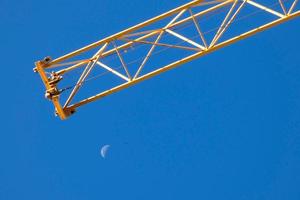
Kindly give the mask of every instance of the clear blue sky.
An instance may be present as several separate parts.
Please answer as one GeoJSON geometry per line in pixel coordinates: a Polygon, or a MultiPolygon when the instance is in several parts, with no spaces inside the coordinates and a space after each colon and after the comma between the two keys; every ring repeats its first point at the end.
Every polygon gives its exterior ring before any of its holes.
{"type": "Polygon", "coordinates": [[[185,199],[238,200],[268,199],[277,200],[300,200],[300,60],[299,51],[300,19],[291,21],[202,58],[116,94],[82,108],[73,117],[66,121],[61,121],[53,116],[53,107],[44,97],[44,88],[38,75],[32,72],[34,62],[48,55],[55,57],[76,49],[182,4],[187,1],[93,0],[88,1],[66,0],[27,0],[0,0],[0,15],[1,89],[0,178],[0,200],[81,200],[85,199],[92,200],[104,199],[115,200],[181,200],[185,199]],[[107,159],[102,159],[99,153],[100,147],[110,143],[107,159]]]}

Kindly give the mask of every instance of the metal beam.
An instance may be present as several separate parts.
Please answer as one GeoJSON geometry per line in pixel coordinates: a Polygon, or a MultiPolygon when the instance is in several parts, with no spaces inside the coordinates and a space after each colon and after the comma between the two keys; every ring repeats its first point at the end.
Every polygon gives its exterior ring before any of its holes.
{"type": "MultiPolygon", "coordinates": [[[[48,58],[43,61],[37,62],[35,70],[39,73],[47,91],[47,96],[53,103],[57,113],[62,119],[66,119],[76,108],[118,91],[126,88],[190,61],[213,52],[221,48],[229,45],[291,19],[300,16],[300,11],[294,11],[299,0],[294,0],[290,8],[285,10],[285,8],[282,0],[278,0],[276,5],[281,5],[284,15],[272,9],[276,4],[270,6],[266,6],[259,4],[253,0],[232,0],[213,2],[217,5],[209,4],[200,11],[193,13],[191,9],[195,7],[201,8],[201,0],[191,2],[137,25],[92,44],[56,59],[51,62],[48,58]],[[98,76],[92,77],[88,79],[89,74],[96,64],[97,65],[126,82],[121,84],[113,79],[110,83],[111,89],[103,91],[96,95],[70,104],[74,97],[85,82],[98,76]],[[238,35],[228,29],[229,26],[234,26],[236,21],[249,17],[253,18],[253,13],[249,13],[236,20],[236,17],[242,8],[247,2],[261,12],[276,16],[280,18],[270,18],[268,22],[262,22],[263,25],[257,27],[238,35]],[[58,82],[62,80],[61,76],[78,68],[85,66],[85,67],[76,84],[72,83],[73,89],[69,95],[63,107],[60,105],[59,98],[62,92],[72,88],[68,87],[63,89],[58,89],[58,82]],[[210,15],[216,12],[223,12],[225,7],[231,6],[225,17],[217,15],[221,19],[221,23],[209,30],[201,30],[199,24],[199,20],[206,20],[210,19],[210,15]],[[157,60],[153,62],[150,56],[161,56],[164,60],[165,50],[169,48],[187,50],[182,54],[174,53],[174,59],[169,59],[167,64],[163,66],[158,66],[154,64],[157,60]],[[137,51],[137,56],[141,56],[140,47],[149,48],[144,45],[150,45],[150,48],[145,56],[132,60],[127,59],[133,59],[132,54],[126,55],[127,51],[131,51],[130,47],[135,44],[133,51],[137,51]],[[115,68],[109,67],[100,60],[112,55],[111,59],[116,59],[121,65],[115,68]],[[193,36],[191,32],[186,32],[184,37],[178,30],[187,26],[193,26],[197,31],[197,35],[193,36]],[[151,27],[151,30],[148,26],[172,16],[171,20],[164,26],[151,27]],[[134,73],[132,78],[129,72],[131,66],[135,63],[139,62],[142,61],[138,68],[134,73]],[[148,73],[140,75],[146,63],[149,63],[148,73]],[[215,33],[210,44],[206,42],[210,32],[215,33]],[[94,50],[100,48],[92,57],[87,56],[90,50],[94,50]],[[228,33],[228,39],[220,42],[220,39],[225,32],[228,33]],[[154,53],[154,49],[158,46],[166,47],[154,53]],[[126,75],[119,72],[120,67],[125,70],[126,75]],[[194,47],[179,45],[183,43],[193,45],[194,47]],[[173,36],[179,38],[180,42],[174,41],[173,36]],[[159,42],[164,34],[164,43],[159,42]],[[190,11],[188,16],[183,15],[186,11],[190,11]],[[75,61],[77,55],[81,57],[75,61]],[[153,36],[154,40],[150,40],[153,36]]],[[[217,22],[213,18],[212,23],[217,22]]]]}
{"type": "Polygon", "coordinates": [[[221,48],[231,45],[231,44],[251,36],[259,32],[261,32],[268,29],[287,21],[300,16],[300,11],[298,11],[286,17],[281,18],[269,23],[251,30],[240,35],[227,40],[221,43],[214,46],[208,50],[199,52],[197,53],[180,60],[172,63],[154,71],[144,75],[128,83],[123,84],[115,87],[106,91],[100,93],[94,96],[90,97],[72,105],[70,105],[69,109],[74,109],[104,97],[134,85],[142,81],[143,81],[160,74],[164,72],[186,63],[190,61],[208,54],[221,48]]]}

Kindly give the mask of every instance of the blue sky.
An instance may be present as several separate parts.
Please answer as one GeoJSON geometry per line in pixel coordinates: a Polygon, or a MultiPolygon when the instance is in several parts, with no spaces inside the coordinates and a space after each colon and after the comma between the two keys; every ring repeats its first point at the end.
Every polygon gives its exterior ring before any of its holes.
{"type": "Polygon", "coordinates": [[[54,117],[51,103],[44,99],[44,88],[37,74],[32,73],[35,61],[49,55],[57,57],[182,4],[187,1],[150,1],[92,0],[84,2],[75,0],[15,1],[1,0],[0,5],[0,44],[2,74],[1,78],[2,88],[1,102],[2,106],[0,144],[0,199],[7,200],[31,199],[57,200],[104,199],[173,199],[226,199],[235,200],[270,199],[275,200],[283,199],[296,200],[300,199],[300,134],[300,93],[299,18],[276,27],[159,76],[82,108],[68,120],[62,121],[54,117]],[[101,147],[106,144],[111,145],[106,159],[102,159],[99,152],[101,147]]]}

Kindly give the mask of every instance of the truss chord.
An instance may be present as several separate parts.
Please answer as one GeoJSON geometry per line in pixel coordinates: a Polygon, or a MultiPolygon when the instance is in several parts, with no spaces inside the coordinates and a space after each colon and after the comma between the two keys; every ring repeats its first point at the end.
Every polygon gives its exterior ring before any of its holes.
{"type": "Polygon", "coordinates": [[[131,82],[119,85],[109,90],[103,92],[74,104],[69,107],[70,109],[74,109],[101,98],[129,87],[135,84],[150,78],[161,73],[176,67],[184,63],[189,62],[189,61],[217,50],[221,48],[229,45],[243,38],[245,38],[267,29],[284,22],[288,20],[289,19],[300,16],[300,10],[292,15],[289,16],[289,17],[276,20],[267,24],[251,30],[245,33],[218,44],[210,49],[209,51],[202,51],[175,62],[163,67],[144,75],[136,79],[131,82]]]}
{"type": "MultiPolygon", "coordinates": [[[[188,23],[180,27],[176,27],[176,25],[173,29],[172,27],[172,30],[180,30],[191,26],[192,24],[191,25],[189,21],[188,23]]],[[[136,43],[140,43],[139,42],[141,38],[137,38],[139,39],[132,40],[133,41],[136,43]]],[[[211,18],[213,16],[208,16],[210,17],[207,17],[203,20],[201,21],[203,22],[211,18]]],[[[215,13],[218,14],[224,12],[224,10],[221,10],[217,12],[215,13]]],[[[178,42],[180,43],[176,43],[178,44],[182,44],[184,42],[178,42]]],[[[119,40],[124,40],[123,38],[119,38],[119,40]]],[[[137,47],[143,46],[146,44],[142,45],[141,45],[137,47]]],[[[197,14],[197,17],[201,16],[197,14]]],[[[175,22],[174,24],[178,23],[179,22],[175,22]]],[[[163,29],[160,29],[157,31],[161,30],[163,29]]],[[[208,33],[206,32],[202,34],[208,33]]],[[[173,25],[170,26],[173,27],[173,25]]],[[[142,43],[144,42],[140,42],[141,43],[142,43]]],[[[168,36],[167,34],[166,36],[168,36]]],[[[130,41],[131,41],[131,40],[128,40],[130,41]]],[[[227,1],[226,2],[227,4],[227,1]]]]}
{"type": "MultiPolygon", "coordinates": [[[[239,21],[244,20],[244,19],[254,15],[260,12],[261,12],[265,11],[260,9],[247,15],[242,17],[235,20],[236,22],[239,21]]],[[[128,65],[130,65],[139,61],[142,59],[146,58],[145,57],[141,57],[139,58],[129,62],[128,65]]],[[[204,36],[205,35],[218,29],[218,27],[216,27],[204,32],[204,36]]],[[[155,54],[163,53],[162,52],[167,50],[169,48],[165,48],[157,52],[153,52],[153,56],[155,54]]],[[[109,73],[110,72],[105,72],[95,76],[97,78],[109,73]]],[[[274,7],[280,3],[275,3],[269,6],[270,7],[274,7]]],[[[95,79],[94,77],[93,77],[86,80],[84,81],[86,82],[95,79]]],[[[184,43],[184,41],[183,41],[176,43],[177,45],[180,44],[184,43]]],[[[121,66],[119,66],[113,69],[119,69],[123,67],[121,66]]],[[[198,35],[191,37],[193,39],[199,36],[196,36],[198,35]]],[[[71,87],[73,87],[77,84],[75,84],[71,87]]],[[[140,41],[136,41],[134,42],[138,42],[140,41]]],[[[188,27],[187,25],[185,28],[188,27]]],[[[142,41],[141,43],[143,43],[142,41]]]]}
{"type": "MultiPolygon", "coordinates": [[[[195,17],[199,17],[214,11],[225,6],[233,1],[234,0],[228,0],[224,2],[212,7],[200,12],[196,14],[195,13],[195,17]]],[[[168,27],[170,29],[177,26],[189,21],[193,18],[191,16],[176,22],[175,22],[168,27]]],[[[142,40],[148,38],[157,34],[159,32],[154,32],[156,33],[150,33],[135,40],[142,40]]],[[[103,53],[103,56],[106,56],[111,54],[116,50],[114,49],[108,51],[103,53]]],[[[119,49],[127,48],[129,46],[133,44],[131,43],[127,43],[119,47],[119,49]]]]}
{"type": "MultiPolygon", "coordinates": [[[[199,17],[201,16],[209,13],[219,9],[225,6],[234,0],[228,0],[226,1],[221,3],[205,10],[200,12],[196,14],[195,13],[195,17],[199,17]]],[[[175,22],[169,26],[170,29],[182,24],[186,22],[187,22],[193,18],[191,16],[176,22],[175,22]]],[[[137,39],[135,40],[142,40],[150,37],[155,35],[159,33],[162,29],[158,29],[158,31],[151,32],[148,34],[144,36],[140,37],[137,39]]],[[[130,42],[119,46],[119,50],[122,49],[126,48],[132,45],[134,43],[130,42]]],[[[115,52],[115,49],[111,49],[103,53],[104,58],[105,57],[115,52]]],[[[121,35],[120,38],[122,38],[121,35]]]]}
{"type": "MultiPolygon", "coordinates": [[[[69,58],[77,55],[92,48],[96,48],[94,47],[97,43],[101,44],[101,42],[106,40],[108,41],[110,37],[92,44],[82,48],[78,50],[61,57],[54,60],[50,63],[54,64],[61,61],[65,60],[69,58]]],[[[225,6],[233,1],[234,0],[228,0],[219,4],[200,12],[194,15],[195,17],[199,17],[214,11],[219,9],[225,6]]],[[[175,24],[171,24],[169,28],[172,28],[182,24],[191,20],[192,18],[191,16],[186,18],[174,23],[175,24]]],[[[142,40],[147,38],[153,36],[159,32],[160,31],[156,31],[148,34],[137,39],[135,40],[142,40]]],[[[115,49],[111,49],[113,50],[108,50],[108,51],[103,53],[103,57],[105,57],[115,52],[115,49]]],[[[126,44],[119,46],[119,50],[120,49],[126,48],[132,45],[132,43],[126,43],[126,44]]],[[[124,31],[125,33],[128,29],[124,31]]],[[[121,31],[120,35],[122,33],[121,31]]],[[[120,38],[122,37],[121,35],[120,38]]]]}
{"type": "MultiPolygon", "coordinates": [[[[99,41],[87,46],[77,50],[64,56],[63,56],[52,61],[49,66],[53,65],[62,61],[68,59],[77,55],[83,52],[96,47],[107,41],[114,36],[119,34],[116,34],[112,36],[104,39],[104,40],[99,41]]],[[[199,13],[195,14],[195,17],[200,17],[198,16],[204,15],[208,13],[216,10],[228,4],[234,0],[228,0],[221,3],[210,8],[199,13]]],[[[187,18],[176,22],[172,25],[169,27],[171,28],[174,26],[176,26],[191,20],[191,16],[187,18]]],[[[110,52],[106,52],[102,55],[104,56],[108,56],[108,54],[112,53],[112,50],[108,51],[110,52]]],[[[156,35],[153,33],[148,34],[150,35],[146,35],[146,37],[140,39],[144,39],[153,35],[156,35]]],[[[158,19],[155,19],[160,17],[155,17],[157,18],[149,20],[148,19],[149,23],[154,21],[158,19]]],[[[192,1],[191,4],[189,4],[189,3],[181,7],[187,6],[186,7],[193,4],[193,3],[192,1]]],[[[130,44],[125,44],[122,48],[132,45],[130,44]]],[[[146,25],[142,23],[138,25],[136,26],[146,25]]],[[[126,30],[121,32],[120,34],[124,32],[128,31],[128,29],[126,30]]],[[[202,1],[200,0],[193,1],[195,2],[198,1],[202,1]]],[[[175,9],[171,11],[173,12],[177,9],[175,9]]],[[[165,14],[169,14],[171,13],[167,13],[165,14]]],[[[133,27],[131,28],[135,28],[137,27],[133,27]]]]}
{"type": "MultiPolygon", "coordinates": [[[[146,57],[141,57],[139,58],[134,60],[128,63],[128,65],[130,65],[139,61],[145,58],[146,57]]],[[[168,49],[169,48],[165,48],[157,52],[153,52],[153,55],[156,54],[162,53],[164,51],[168,49]]],[[[204,35],[209,33],[217,29],[218,28],[214,28],[210,30],[203,33],[204,35]]],[[[183,28],[185,28],[190,26],[193,24],[191,24],[183,26],[183,28]]],[[[137,43],[141,40],[139,40],[140,38],[137,39],[133,41],[137,43]]],[[[176,44],[178,45],[183,43],[186,41],[182,41],[177,43],[176,44]]],[[[100,78],[103,75],[108,74],[106,73],[102,74],[100,74],[100,78]]],[[[222,12],[224,12],[224,10],[220,10],[222,11],[217,12],[218,14],[222,12]]],[[[194,37],[190,37],[193,39],[197,37],[198,36],[192,36],[194,37]]],[[[114,68],[117,69],[118,69],[122,67],[122,66],[117,67],[119,68],[114,68]]],[[[206,17],[206,20],[202,20],[205,21],[208,19],[206,17]]],[[[261,11],[256,11],[259,12],[263,12],[261,11]]],[[[174,24],[177,23],[176,21],[174,24]]],[[[181,27],[180,29],[182,29],[181,27]]],[[[122,38],[121,40],[123,40],[122,38]]],[[[141,43],[143,43],[142,41],[141,43]]],[[[196,50],[198,50],[197,48],[196,50]]]]}
{"type": "Polygon", "coordinates": [[[137,25],[132,27],[113,35],[108,37],[104,39],[91,44],[84,47],[73,52],[56,59],[51,62],[51,64],[55,64],[62,61],[79,54],[83,52],[91,49],[101,45],[115,39],[120,37],[121,36],[131,32],[139,29],[155,22],[161,19],[163,19],[179,12],[180,11],[190,7],[199,3],[200,2],[204,1],[202,0],[195,0],[188,3],[178,7],[165,13],[150,19],[137,25]]]}
{"type": "MultiPolygon", "coordinates": [[[[245,16],[242,16],[242,17],[235,20],[235,22],[243,20],[260,12],[261,12],[265,11],[260,9],[245,16]]],[[[128,63],[129,65],[137,62],[140,61],[140,60],[145,58],[146,57],[142,57],[137,59],[136,59],[128,63]]],[[[218,27],[216,27],[214,28],[209,30],[205,32],[204,31],[204,36],[205,35],[218,29],[218,27]]],[[[153,52],[153,55],[161,53],[164,51],[165,51],[169,48],[165,48],[157,52],[153,52]]],[[[94,76],[97,78],[102,76],[108,73],[109,72],[107,72],[94,76]]],[[[274,7],[279,4],[277,3],[273,4],[269,7],[274,7]]],[[[180,44],[184,43],[184,41],[183,41],[176,43],[177,45],[180,44]]],[[[198,37],[197,35],[190,38],[192,38],[193,39],[198,37]]],[[[120,66],[114,69],[119,69],[123,67],[121,66],[120,66]]],[[[85,80],[88,81],[92,80],[95,78],[90,78],[92,79],[85,80]]],[[[140,41],[136,41],[134,42],[138,42],[140,41]]],[[[234,23],[233,21],[232,23],[234,23]]],[[[141,43],[143,43],[142,41],[141,43]]],[[[153,44],[152,42],[151,44],[153,44]]]]}
{"type": "Polygon", "coordinates": [[[197,58],[205,55],[243,39],[287,21],[300,16],[300,10],[293,12],[299,0],[294,0],[288,10],[285,6],[284,0],[278,0],[276,4],[281,6],[282,11],[279,12],[273,9],[272,6],[264,6],[252,0],[230,0],[222,2],[216,5],[193,14],[191,8],[199,4],[200,0],[191,2],[159,16],[151,19],[138,25],[75,51],[52,61],[44,60],[36,63],[36,70],[40,75],[46,87],[48,94],[53,95],[49,98],[53,103],[59,116],[64,119],[73,113],[76,108],[105,96],[111,94],[154,76],[183,64],[197,58]],[[196,18],[221,8],[231,3],[233,4],[222,23],[218,28],[213,28],[217,31],[208,49],[204,51],[201,48],[191,55],[185,56],[164,66],[152,66],[149,72],[139,75],[146,62],[150,62],[148,57],[156,55],[170,48],[176,48],[188,50],[198,49],[178,45],[186,42],[206,48],[205,43],[205,34],[212,32],[212,29],[207,31],[202,32],[196,18]],[[236,17],[246,2],[247,3],[259,9],[255,13],[264,11],[280,18],[266,22],[262,25],[240,34],[236,36],[232,33],[229,38],[224,41],[218,42],[222,36],[228,29],[230,25],[254,14],[254,12],[240,18],[236,20],[236,17]],[[79,101],[71,105],[70,103],[81,87],[87,81],[92,80],[108,73],[112,73],[126,81],[124,84],[120,84],[98,94],[79,101]],[[120,50],[127,48],[134,44],[140,44],[137,46],[152,45],[146,56],[127,63],[124,62],[120,50]],[[59,90],[56,84],[62,79],[55,74],[61,75],[83,65],[86,65],[82,73],[74,86],[67,87],[59,90]],[[177,15],[163,28],[142,32],[132,33],[144,27],[173,14],[177,15]],[[85,52],[98,46],[102,46],[92,58],[86,60],[72,61],[61,63],[65,60],[85,52]],[[143,61],[132,80],[116,70],[123,67],[125,71],[129,69],[128,66],[140,59],[143,61]],[[194,25],[199,33],[195,36],[190,36],[186,37],[181,35],[174,31],[183,24],[186,28],[186,23],[190,26],[194,25]],[[121,66],[117,68],[112,68],[98,60],[112,55],[114,60],[118,58],[121,62],[121,66]],[[182,40],[178,43],[170,44],[160,43],[159,41],[165,32],[182,40]],[[73,88],[66,101],[62,108],[59,102],[60,92],[73,88]],[[98,75],[87,78],[96,64],[108,71],[98,75]],[[122,40],[122,37],[127,34],[136,34],[131,36],[136,38],[130,41],[125,38],[125,44],[117,45],[114,40],[122,40]],[[56,72],[50,74],[45,70],[57,67],[65,67],[66,67],[56,72]],[[189,9],[190,15],[178,21],[181,14],[189,9]],[[201,37],[204,47],[192,39],[201,37]],[[146,41],[145,39],[155,36],[156,40],[153,42],[146,41]],[[233,5],[238,1],[242,1],[242,4],[237,8],[233,5]],[[109,43],[115,44],[112,49],[106,49],[109,43]],[[153,50],[158,46],[164,46],[161,50],[157,51],[153,50]]]}
{"type": "MultiPolygon", "coordinates": [[[[258,10],[235,20],[235,22],[243,20],[246,18],[247,18],[261,12],[263,12],[265,11],[260,9],[258,10]]],[[[103,73],[102,73],[90,78],[85,80],[85,82],[90,81],[105,75],[109,73],[108,71],[103,73]]],[[[146,57],[141,57],[139,58],[134,60],[128,63],[128,65],[134,64],[135,63],[146,57]]],[[[205,35],[218,29],[220,27],[216,27],[204,32],[204,36],[205,35]]],[[[163,53],[162,52],[167,50],[168,49],[167,47],[157,52],[153,52],[153,56],[155,54],[163,53]]],[[[274,7],[280,3],[275,3],[269,6],[270,7],[274,7]]],[[[116,70],[122,68],[122,66],[117,66],[119,67],[113,68],[116,70]]],[[[180,44],[184,43],[184,41],[183,41],[176,43],[177,45],[180,44]]],[[[192,38],[193,39],[198,37],[197,35],[190,38],[192,38]]],[[[77,84],[74,84],[74,85],[70,87],[73,87],[77,84]]],[[[138,42],[140,41],[136,41],[134,42],[138,42]]]]}

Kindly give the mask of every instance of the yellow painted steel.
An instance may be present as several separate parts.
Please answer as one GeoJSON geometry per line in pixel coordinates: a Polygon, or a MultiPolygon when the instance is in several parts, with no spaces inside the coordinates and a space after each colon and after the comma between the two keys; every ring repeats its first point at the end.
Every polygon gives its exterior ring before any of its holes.
{"type": "Polygon", "coordinates": [[[203,56],[260,32],[292,19],[300,16],[300,11],[293,12],[298,0],[295,0],[288,12],[284,9],[282,0],[279,0],[283,14],[250,0],[240,0],[242,3],[236,11],[234,6],[239,2],[235,0],[219,1],[221,2],[197,13],[193,14],[191,10],[194,6],[201,4],[202,0],[195,0],[144,22],[94,43],[75,51],[53,60],[37,61],[35,71],[38,72],[46,88],[46,97],[51,100],[55,107],[56,113],[61,119],[65,119],[73,113],[79,107],[116,92],[129,87],[166,71],[203,56]],[[197,52],[193,54],[156,69],[143,75],[139,74],[155,47],[163,44],[159,43],[159,39],[164,32],[168,32],[182,40],[195,46],[195,48],[186,47],[175,45],[165,45],[169,47],[180,48],[197,52]],[[119,77],[123,78],[126,82],[111,88],[98,94],[69,105],[73,97],[87,77],[91,67],[97,63],[101,65],[110,72],[119,77]],[[231,24],[237,14],[246,3],[276,16],[277,19],[236,36],[234,36],[224,41],[218,42],[218,40],[231,24]],[[232,6],[229,11],[218,30],[213,40],[210,44],[206,44],[205,38],[198,25],[196,19],[199,17],[231,4],[232,6]],[[127,48],[136,42],[145,43],[152,46],[150,50],[133,78],[131,76],[127,70],[126,63],[122,58],[119,51],[127,48]],[[61,90],[57,89],[57,83],[61,80],[60,76],[86,64],[87,74],[82,74],[75,87],[64,106],[62,107],[59,100],[61,90]],[[204,45],[197,44],[191,39],[184,37],[173,31],[171,29],[189,21],[193,21],[204,45]],[[98,61],[99,58],[105,57],[115,53],[119,57],[126,72],[125,76],[98,61]],[[134,33],[138,30],[166,18],[175,15],[175,17],[164,27],[149,31],[134,33]],[[90,58],[82,60],[63,63],[67,60],[97,47],[101,47],[101,51],[90,58]],[[128,36],[141,36],[131,41],[127,40],[125,44],[118,45],[113,41],[125,38],[128,36]],[[50,77],[46,76],[46,70],[64,66],[70,64],[74,64],[53,72],[50,77]],[[189,9],[190,16],[176,22],[176,20],[189,9]],[[158,37],[154,43],[144,40],[154,36],[158,37]],[[106,46],[111,43],[114,44],[114,48],[110,49],[104,50],[106,46]]]}
{"type": "MultiPolygon", "coordinates": [[[[36,63],[36,69],[38,73],[39,73],[42,80],[45,86],[47,91],[53,89],[53,87],[49,84],[49,80],[45,73],[44,69],[43,68],[44,64],[40,61],[39,61],[37,62],[36,63]]],[[[64,111],[59,101],[59,95],[54,95],[51,99],[51,100],[54,105],[56,109],[56,114],[63,120],[67,118],[67,115],[65,109],[64,111]]]]}
{"type": "Polygon", "coordinates": [[[89,45],[71,53],[56,59],[51,62],[51,64],[54,64],[62,61],[79,54],[85,51],[89,50],[93,48],[101,45],[107,42],[109,42],[126,34],[136,30],[142,28],[146,26],[162,19],[170,16],[185,9],[193,6],[198,4],[202,2],[204,0],[195,0],[172,10],[153,18],[139,24],[130,28],[113,35],[108,37],[104,39],[89,45]]]}
{"type": "Polygon", "coordinates": [[[70,108],[74,109],[81,106],[101,98],[109,95],[116,92],[131,86],[157,75],[161,73],[169,70],[181,65],[198,58],[210,53],[219,49],[227,46],[233,43],[243,39],[251,36],[259,32],[260,32],[277,25],[293,18],[300,16],[300,11],[298,11],[298,12],[273,22],[260,27],[254,29],[248,32],[242,34],[234,38],[230,39],[215,46],[205,51],[197,53],[178,61],[170,64],[152,72],[138,78],[130,82],[121,85],[106,91],[99,94],[86,99],[70,106],[70,108]]]}

